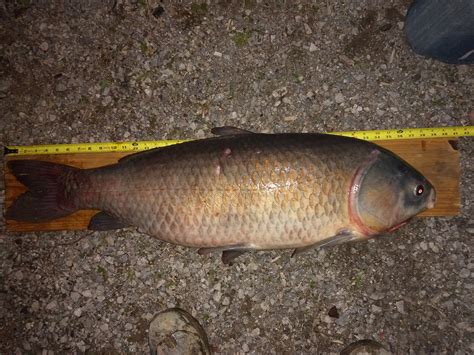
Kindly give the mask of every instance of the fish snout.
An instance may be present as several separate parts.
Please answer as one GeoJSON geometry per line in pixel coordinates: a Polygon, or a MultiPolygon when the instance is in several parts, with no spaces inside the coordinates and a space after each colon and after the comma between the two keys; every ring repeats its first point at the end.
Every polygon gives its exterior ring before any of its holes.
{"type": "Polygon", "coordinates": [[[436,192],[434,188],[432,189],[431,189],[428,197],[427,204],[427,208],[430,209],[434,207],[436,202],[436,192]]]}

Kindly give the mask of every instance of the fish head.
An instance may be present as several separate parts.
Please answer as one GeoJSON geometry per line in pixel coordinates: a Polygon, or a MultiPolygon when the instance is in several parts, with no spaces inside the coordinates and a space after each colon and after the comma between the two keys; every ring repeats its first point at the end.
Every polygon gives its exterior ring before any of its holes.
{"type": "Polygon", "coordinates": [[[432,184],[419,172],[391,152],[379,149],[375,149],[357,171],[352,180],[349,205],[351,221],[362,235],[369,236],[393,231],[405,224],[414,216],[427,209],[433,208],[436,201],[436,192],[432,184]]]}

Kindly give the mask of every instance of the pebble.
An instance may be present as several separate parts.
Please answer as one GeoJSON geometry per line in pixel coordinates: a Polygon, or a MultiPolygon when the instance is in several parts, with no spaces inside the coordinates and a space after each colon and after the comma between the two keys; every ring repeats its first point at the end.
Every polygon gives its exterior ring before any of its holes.
{"type": "MultiPolygon", "coordinates": [[[[108,106],[112,101],[112,97],[110,96],[106,96],[102,101],[102,105],[104,106],[108,106]]],[[[148,97],[149,96],[151,95],[151,93],[147,93],[146,91],[150,89],[145,89],[145,91],[148,97]]]]}
{"type": "Polygon", "coordinates": [[[222,301],[222,305],[227,306],[230,304],[230,298],[228,297],[224,297],[222,301]]]}
{"type": "Polygon", "coordinates": [[[221,299],[222,295],[223,294],[219,291],[215,292],[213,296],[213,300],[217,303],[219,303],[221,299]]]}
{"type": "Polygon", "coordinates": [[[116,300],[118,304],[122,304],[124,299],[123,298],[122,296],[118,296],[116,300]]]}
{"type": "Polygon", "coordinates": [[[0,92],[5,92],[9,91],[9,90],[11,86],[11,82],[10,80],[2,79],[4,80],[0,80],[0,92]]]}
{"type": "Polygon", "coordinates": [[[31,307],[32,312],[37,312],[39,310],[40,306],[38,301],[33,301],[31,307]]]}
{"type": "Polygon", "coordinates": [[[405,314],[405,305],[403,300],[399,301],[398,301],[395,303],[398,311],[403,314],[405,314]]]}
{"type": "Polygon", "coordinates": [[[88,298],[92,297],[92,293],[91,290],[86,290],[82,292],[82,295],[87,298],[88,298]]]}
{"type": "Polygon", "coordinates": [[[375,313],[381,313],[383,309],[380,307],[376,305],[372,305],[371,308],[372,312],[375,313]]]}
{"type": "Polygon", "coordinates": [[[48,310],[52,310],[56,308],[57,306],[57,305],[56,301],[52,301],[46,305],[46,309],[48,310]]]}
{"type": "Polygon", "coordinates": [[[311,52],[315,52],[317,50],[317,46],[313,43],[311,43],[309,47],[309,51],[311,52]]]}
{"type": "Polygon", "coordinates": [[[82,314],[82,310],[79,306],[79,308],[75,309],[73,313],[76,317],[80,317],[82,314]]]}
{"type": "Polygon", "coordinates": [[[467,233],[472,234],[474,234],[474,228],[470,228],[472,227],[466,229],[467,233]]]}
{"type": "Polygon", "coordinates": [[[46,52],[49,48],[49,46],[48,42],[45,41],[41,43],[39,47],[42,51],[46,52]]]}
{"type": "Polygon", "coordinates": [[[471,274],[470,270],[466,268],[463,268],[459,273],[459,275],[460,277],[465,278],[469,277],[471,274]]]}
{"type": "Polygon", "coordinates": [[[423,241],[424,242],[420,242],[420,245],[419,243],[421,249],[424,251],[426,251],[428,249],[428,245],[427,243],[423,241]]]}
{"type": "Polygon", "coordinates": [[[63,92],[67,90],[67,88],[65,84],[64,83],[60,83],[56,85],[56,91],[61,92],[63,92]]]}
{"type": "Polygon", "coordinates": [[[71,291],[70,298],[74,301],[72,302],[77,302],[80,298],[80,294],[74,291],[72,293],[71,291]]]}
{"type": "Polygon", "coordinates": [[[22,271],[20,270],[21,271],[17,271],[14,275],[14,276],[16,280],[20,281],[22,280],[24,276],[22,271]]]}
{"type": "Polygon", "coordinates": [[[128,330],[129,330],[133,329],[133,325],[130,323],[126,323],[125,325],[125,329],[128,330]]]}
{"type": "Polygon", "coordinates": [[[260,335],[260,329],[257,327],[258,328],[254,328],[251,333],[252,336],[256,337],[260,335]]]}
{"type": "Polygon", "coordinates": [[[336,93],[335,96],[335,102],[339,104],[344,102],[345,99],[343,94],[341,93],[336,93]]]}

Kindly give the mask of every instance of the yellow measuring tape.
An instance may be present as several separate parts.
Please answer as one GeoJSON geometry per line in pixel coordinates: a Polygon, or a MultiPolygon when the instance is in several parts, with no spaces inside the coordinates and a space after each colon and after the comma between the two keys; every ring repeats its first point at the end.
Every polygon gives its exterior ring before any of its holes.
{"type": "MultiPolygon", "coordinates": [[[[131,152],[142,151],[171,145],[185,142],[190,140],[163,140],[159,141],[138,141],[116,142],[94,143],[62,144],[22,146],[5,146],[4,151],[5,155],[26,155],[49,154],[82,153],[113,152],[131,152]]],[[[474,136],[474,126],[455,126],[451,127],[415,128],[380,130],[354,131],[340,132],[326,132],[330,134],[344,136],[373,141],[382,140],[416,139],[431,138],[452,138],[464,136],[474,136]]]]}

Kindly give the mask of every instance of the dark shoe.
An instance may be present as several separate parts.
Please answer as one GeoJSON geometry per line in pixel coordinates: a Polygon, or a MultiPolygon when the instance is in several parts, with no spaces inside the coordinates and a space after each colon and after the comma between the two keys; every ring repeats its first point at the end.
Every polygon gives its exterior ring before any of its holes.
{"type": "Polygon", "coordinates": [[[474,0],[414,0],[408,11],[405,22],[405,32],[409,43],[415,52],[421,55],[439,60],[447,63],[456,64],[474,64],[474,0]]]}

